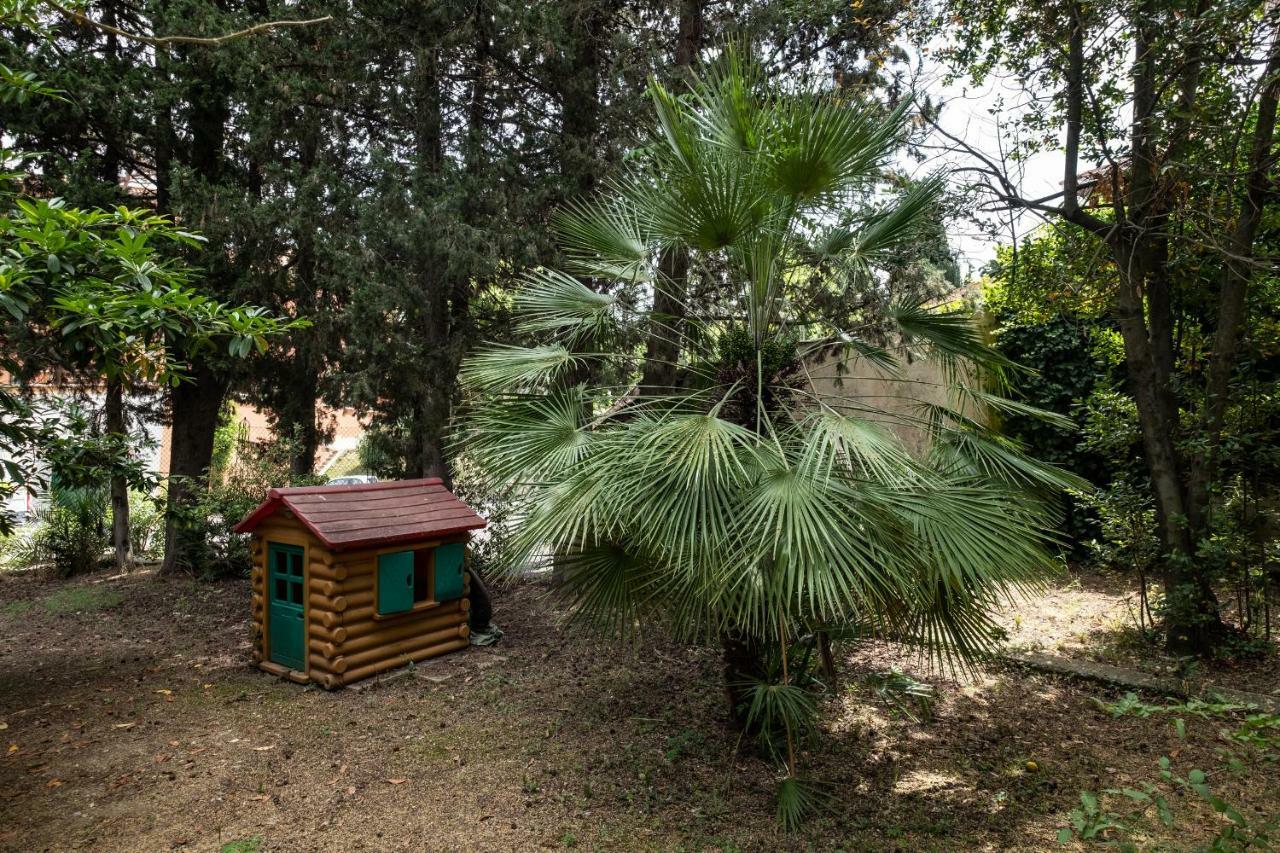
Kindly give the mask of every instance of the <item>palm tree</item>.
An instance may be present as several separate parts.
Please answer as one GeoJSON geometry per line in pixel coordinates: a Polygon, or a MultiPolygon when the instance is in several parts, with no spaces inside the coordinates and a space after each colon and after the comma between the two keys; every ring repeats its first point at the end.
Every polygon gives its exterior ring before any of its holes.
{"type": "Polygon", "coordinates": [[[1030,459],[988,426],[1000,410],[1027,410],[1001,395],[1016,368],[986,346],[968,317],[904,303],[888,313],[896,332],[884,343],[812,308],[853,289],[884,288],[877,263],[911,239],[940,192],[940,180],[927,180],[876,206],[882,175],[901,142],[906,113],[825,94],[771,91],[759,66],[730,49],[681,97],[650,83],[658,128],[632,168],[601,195],[558,216],[566,268],[533,271],[513,298],[519,331],[542,341],[534,346],[488,345],[467,358],[461,376],[473,399],[465,430],[465,456],[492,486],[511,494],[519,521],[507,559],[519,566],[536,554],[555,554],[577,616],[615,631],[660,621],[688,638],[717,638],[724,646],[729,703],[738,722],[761,737],[788,770],[779,804],[785,820],[794,819],[811,795],[795,783],[796,743],[813,730],[814,695],[796,679],[796,643],[815,634],[880,635],[916,642],[943,658],[980,654],[991,642],[990,610],[1008,591],[1040,581],[1048,570],[1045,494],[1075,483],[1068,475],[1030,459]],[[878,399],[815,392],[808,368],[822,353],[888,377],[907,359],[936,359],[944,395],[922,393],[915,405],[880,406],[878,399]],[[644,333],[655,332],[680,342],[676,387],[641,387],[644,333]],[[688,270],[716,298],[695,300],[667,273],[672,252],[686,256],[688,270]],[[902,426],[927,433],[929,450],[923,457],[909,453],[900,436],[902,426]],[[657,290],[686,307],[680,321],[651,309],[657,290]]]}

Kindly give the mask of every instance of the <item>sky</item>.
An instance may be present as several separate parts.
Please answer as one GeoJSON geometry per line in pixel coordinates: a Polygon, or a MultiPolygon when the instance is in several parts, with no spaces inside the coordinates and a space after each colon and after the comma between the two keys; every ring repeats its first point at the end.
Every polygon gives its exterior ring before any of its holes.
{"type": "MultiPolygon", "coordinates": [[[[998,155],[1001,127],[1006,138],[1019,111],[1017,104],[1022,94],[1014,83],[993,78],[976,88],[963,79],[949,83],[945,80],[945,68],[925,57],[923,70],[916,76],[915,91],[928,93],[932,100],[944,102],[938,123],[943,129],[985,154],[998,155]]],[[[976,274],[981,266],[993,258],[997,244],[1010,242],[1015,232],[1020,240],[1044,221],[1035,214],[1023,212],[1014,219],[1011,233],[1007,220],[997,241],[969,221],[950,222],[948,230],[953,247],[957,252],[962,275],[976,274]]],[[[1061,150],[1038,153],[1020,165],[1019,173],[1012,176],[1023,197],[1039,198],[1060,190],[1064,156],[1061,150]]],[[[940,168],[963,166],[971,162],[965,155],[937,150],[950,144],[937,135],[929,141],[929,158],[923,163],[910,163],[911,172],[921,177],[940,168]]],[[[963,175],[955,175],[953,182],[969,180],[963,175]]]]}

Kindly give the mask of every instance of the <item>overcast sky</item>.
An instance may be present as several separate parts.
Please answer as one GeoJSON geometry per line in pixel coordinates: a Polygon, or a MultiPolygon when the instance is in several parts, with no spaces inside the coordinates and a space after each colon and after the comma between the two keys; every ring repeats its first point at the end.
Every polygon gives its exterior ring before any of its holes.
{"type": "MultiPolygon", "coordinates": [[[[933,100],[946,102],[938,122],[945,130],[986,154],[998,158],[1001,133],[1007,140],[1012,132],[1013,119],[1019,114],[1018,104],[1022,94],[1014,84],[996,79],[987,80],[982,87],[974,87],[962,80],[947,85],[944,70],[938,63],[926,61],[924,69],[916,79],[916,91],[928,94],[933,100]]],[[[974,272],[994,257],[996,244],[1010,242],[1011,235],[1007,220],[999,238],[994,239],[969,222],[957,221],[950,224],[949,231],[952,244],[958,253],[962,274],[974,272]]],[[[1036,154],[1020,166],[1021,173],[1013,177],[1024,197],[1039,198],[1060,190],[1062,181],[1063,153],[1059,150],[1036,154]]],[[[969,161],[961,155],[934,150],[927,162],[912,165],[913,171],[922,176],[942,167],[966,165],[969,161]]],[[[1013,230],[1021,238],[1043,221],[1034,214],[1024,213],[1014,221],[1013,230]]],[[[972,178],[959,173],[954,180],[964,182],[972,178]]],[[[939,138],[930,141],[934,145],[946,145],[946,140],[939,138]]]]}

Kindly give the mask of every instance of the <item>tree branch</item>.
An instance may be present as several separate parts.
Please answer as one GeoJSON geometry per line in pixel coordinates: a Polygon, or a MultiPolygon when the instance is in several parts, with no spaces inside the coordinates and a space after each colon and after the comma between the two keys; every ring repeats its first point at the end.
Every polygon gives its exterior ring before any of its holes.
{"type": "Polygon", "coordinates": [[[280,20],[261,23],[233,32],[218,36],[208,37],[176,35],[159,37],[133,33],[91,18],[79,11],[67,8],[54,0],[43,0],[48,6],[81,26],[101,31],[118,37],[153,46],[163,46],[175,44],[190,44],[208,46],[218,46],[233,40],[277,28],[288,27],[300,27],[333,21],[333,16],[302,20],[280,20]]]}

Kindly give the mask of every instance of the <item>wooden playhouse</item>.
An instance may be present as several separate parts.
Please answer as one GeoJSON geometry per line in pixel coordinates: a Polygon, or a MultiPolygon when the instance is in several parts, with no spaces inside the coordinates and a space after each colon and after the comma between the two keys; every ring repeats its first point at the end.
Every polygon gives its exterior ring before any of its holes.
{"type": "Polygon", "coordinates": [[[266,501],[237,524],[236,532],[251,533],[253,657],[261,669],[303,683],[311,680],[331,690],[384,671],[468,646],[467,547],[471,531],[483,528],[487,522],[449,491],[439,478],[366,484],[272,489],[266,501]]]}

